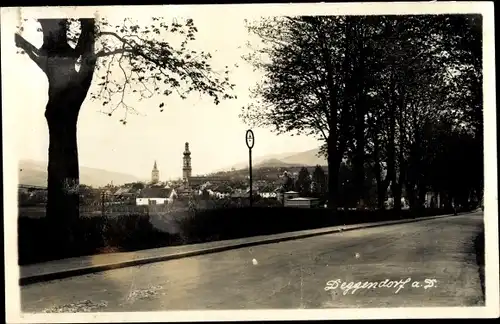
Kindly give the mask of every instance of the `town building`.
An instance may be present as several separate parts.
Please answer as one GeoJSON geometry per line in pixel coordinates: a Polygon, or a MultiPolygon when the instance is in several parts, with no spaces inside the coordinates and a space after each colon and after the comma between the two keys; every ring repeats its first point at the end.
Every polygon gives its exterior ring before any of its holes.
{"type": "Polygon", "coordinates": [[[297,198],[299,197],[299,193],[295,191],[288,191],[284,193],[284,198],[285,200],[289,199],[288,200],[292,199],[297,198]]]}
{"type": "Polygon", "coordinates": [[[192,196],[193,194],[193,190],[190,189],[187,185],[188,184],[183,184],[179,186],[176,186],[176,190],[175,188],[178,197],[181,198],[188,198],[192,196]]]}
{"type": "Polygon", "coordinates": [[[136,205],[159,205],[171,203],[177,197],[177,193],[175,189],[166,187],[147,187],[142,190],[136,199],[136,205]]]}
{"type": "Polygon", "coordinates": [[[120,187],[115,191],[114,190],[113,196],[108,198],[113,200],[117,202],[120,202],[128,204],[134,204],[136,203],[136,199],[138,196],[141,190],[140,188],[134,187],[130,185],[124,185],[120,187]]]}
{"type": "Polygon", "coordinates": [[[196,176],[194,177],[190,177],[188,181],[190,186],[195,187],[200,186],[207,183],[213,184],[222,183],[229,181],[230,179],[226,177],[216,176],[196,176]]]}
{"type": "Polygon", "coordinates": [[[296,197],[298,198],[286,199],[285,199],[284,203],[284,207],[309,208],[319,207],[319,199],[315,198],[303,197],[296,197]]]}

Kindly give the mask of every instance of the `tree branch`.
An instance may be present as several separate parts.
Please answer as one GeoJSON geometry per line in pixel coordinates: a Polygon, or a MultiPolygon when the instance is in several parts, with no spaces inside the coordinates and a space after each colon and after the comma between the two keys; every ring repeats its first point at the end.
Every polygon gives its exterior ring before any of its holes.
{"type": "Polygon", "coordinates": [[[75,48],[75,52],[78,56],[87,54],[91,50],[90,46],[92,46],[90,37],[88,36],[93,36],[94,32],[95,24],[94,19],[80,19],[81,32],[78,39],[77,44],[75,48]]]}
{"type": "Polygon", "coordinates": [[[78,42],[75,48],[75,53],[77,57],[81,57],[81,67],[79,73],[83,80],[82,81],[89,86],[90,86],[97,61],[97,57],[95,55],[95,40],[96,36],[95,27],[95,19],[91,18],[82,18],[80,20],[81,32],[79,37],[78,42]]]}
{"type": "Polygon", "coordinates": [[[47,57],[41,55],[39,49],[38,49],[19,34],[15,33],[15,45],[25,51],[32,61],[36,63],[39,68],[44,72],[46,73],[47,57]]]}
{"type": "Polygon", "coordinates": [[[121,49],[114,49],[116,50],[105,52],[107,51],[102,50],[95,54],[97,58],[102,57],[112,56],[118,54],[123,54],[127,52],[131,52],[130,50],[123,48],[119,48],[121,49]]]}
{"type": "MultiPolygon", "coordinates": [[[[117,39],[123,44],[127,45],[132,49],[126,49],[122,48],[120,53],[127,52],[133,52],[138,55],[149,61],[154,63],[161,67],[165,67],[164,64],[160,64],[160,62],[146,55],[142,52],[137,50],[138,51],[133,51],[134,46],[133,45],[133,44],[117,34],[118,33],[112,32],[105,32],[100,32],[99,36],[106,36],[106,35],[115,37],[117,39]]],[[[102,53],[101,55],[105,56],[106,53],[102,53]]],[[[115,52],[116,51],[112,51],[111,53],[115,52]]]]}

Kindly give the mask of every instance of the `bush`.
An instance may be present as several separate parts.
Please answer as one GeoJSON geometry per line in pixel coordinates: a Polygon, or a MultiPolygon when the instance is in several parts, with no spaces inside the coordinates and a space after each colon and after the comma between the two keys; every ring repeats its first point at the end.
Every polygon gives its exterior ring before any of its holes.
{"type": "Polygon", "coordinates": [[[166,233],[157,231],[151,224],[148,215],[127,215],[114,217],[81,217],[75,226],[76,232],[78,238],[69,249],[64,249],[60,246],[55,246],[52,237],[58,234],[47,218],[18,218],[18,260],[20,265],[70,257],[96,254],[105,249],[114,248],[115,250],[128,251],[168,245],[175,243],[175,238],[166,233]]]}
{"type": "Polygon", "coordinates": [[[404,218],[415,218],[450,213],[450,210],[436,209],[425,209],[417,211],[404,210],[396,213],[390,210],[341,210],[334,212],[328,209],[321,208],[305,209],[279,206],[271,207],[261,200],[262,208],[258,203],[252,208],[235,203],[226,203],[224,209],[216,204],[207,209],[199,209],[195,204],[189,208],[177,208],[164,215],[134,214],[117,216],[95,217],[82,217],[75,226],[80,235],[74,245],[65,249],[60,244],[55,246],[51,237],[57,236],[57,229],[53,228],[46,218],[30,218],[22,217],[18,219],[19,261],[20,265],[70,257],[97,254],[106,251],[132,251],[160,247],[273,234],[332,226],[392,220],[404,218]],[[153,221],[160,222],[167,220],[176,224],[177,229],[169,233],[170,223],[166,222],[164,227],[153,226],[152,217],[158,217],[153,221]]]}
{"type": "Polygon", "coordinates": [[[389,210],[383,211],[379,210],[375,211],[364,210],[342,211],[333,212],[328,209],[321,208],[307,209],[288,207],[256,207],[251,208],[247,207],[208,210],[198,211],[189,217],[179,218],[182,235],[192,243],[196,243],[210,241],[216,238],[220,240],[279,233],[319,228],[323,227],[354,224],[370,222],[395,220],[403,218],[414,218],[439,215],[446,213],[441,209],[426,209],[417,213],[409,210],[397,212],[389,210]]]}

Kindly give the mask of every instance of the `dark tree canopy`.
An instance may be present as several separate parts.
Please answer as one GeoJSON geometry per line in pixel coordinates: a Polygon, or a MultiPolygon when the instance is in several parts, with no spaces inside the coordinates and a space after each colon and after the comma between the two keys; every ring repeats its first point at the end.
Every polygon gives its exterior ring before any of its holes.
{"type": "Polygon", "coordinates": [[[311,182],[312,184],[311,176],[307,168],[306,167],[302,167],[298,174],[296,184],[296,191],[302,196],[308,197],[311,193],[311,182]]]}
{"type": "Polygon", "coordinates": [[[317,165],[314,170],[312,174],[312,194],[317,197],[322,197],[325,195],[327,187],[326,188],[327,178],[325,172],[321,166],[317,165]]]}
{"type": "Polygon", "coordinates": [[[328,200],[336,200],[337,185],[341,183],[339,176],[341,161],[348,160],[352,167],[353,178],[349,185],[357,195],[358,204],[362,204],[370,190],[369,176],[376,182],[379,208],[383,208],[388,193],[394,197],[395,209],[399,209],[402,195],[408,196],[413,207],[423,206],[427,191],[434,190],[451,199],[481,191],[482,162],[473,163],[472,156],[481,161],[481,149],[472,149],[482,147],[482,37],[481,33],[482,19],[480,15],[408,15],[402,16],[308,16],[263,18],[248,25],[249,31],[258,36],[261,42],[253,47],[245,59],[264,73],[264,79],[253,88],[254,102],[243,108],[241,116],[249,125],[268,127],[278,133],[302,134],[317,137],[328,160],[328,200]],[[449,146],[459,149],[450,143],[462,142],[472,155],[459,158],[474,169],[474,180],[458,181],[455,189],[439,189],[436,178],[426,176],[432,172],[450,174],[450,170],[443,169],[443,149],[433,141],[443,124],[449,125],[449,146]],[[439,166],[440,170],[429,171],[439,166]],[[455,192],[459,186],[461,194],[455,192]]]}

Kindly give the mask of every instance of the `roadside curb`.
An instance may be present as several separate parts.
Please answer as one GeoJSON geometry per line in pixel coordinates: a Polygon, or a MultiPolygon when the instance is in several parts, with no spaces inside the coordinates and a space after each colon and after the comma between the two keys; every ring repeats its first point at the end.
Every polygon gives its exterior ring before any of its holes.
{"type": "Polygon", "coordinates": [[[288,236],[263,239],[253,241],[238,243],[231,243],[217,247],[201,248],[196,250],[165,255],[112,263],[84,267],[25,277],[18,279],[21,286],[54,280],[100,272],[110,270],[128,267],[143,265],[151,263],[166,261],[189,257],[226,251],[241,248],[259,245],[270,244],[311,237],[349,231],[361,229],[410,223],[441,218],[458,216],[469,213],[460,213],[456,215],[451,214],[410,219],[388,221],[376,223],[361,224],[350,228],[338,228],[325,230],[312,233],[303,233],[291,234],[288,236]]]}

